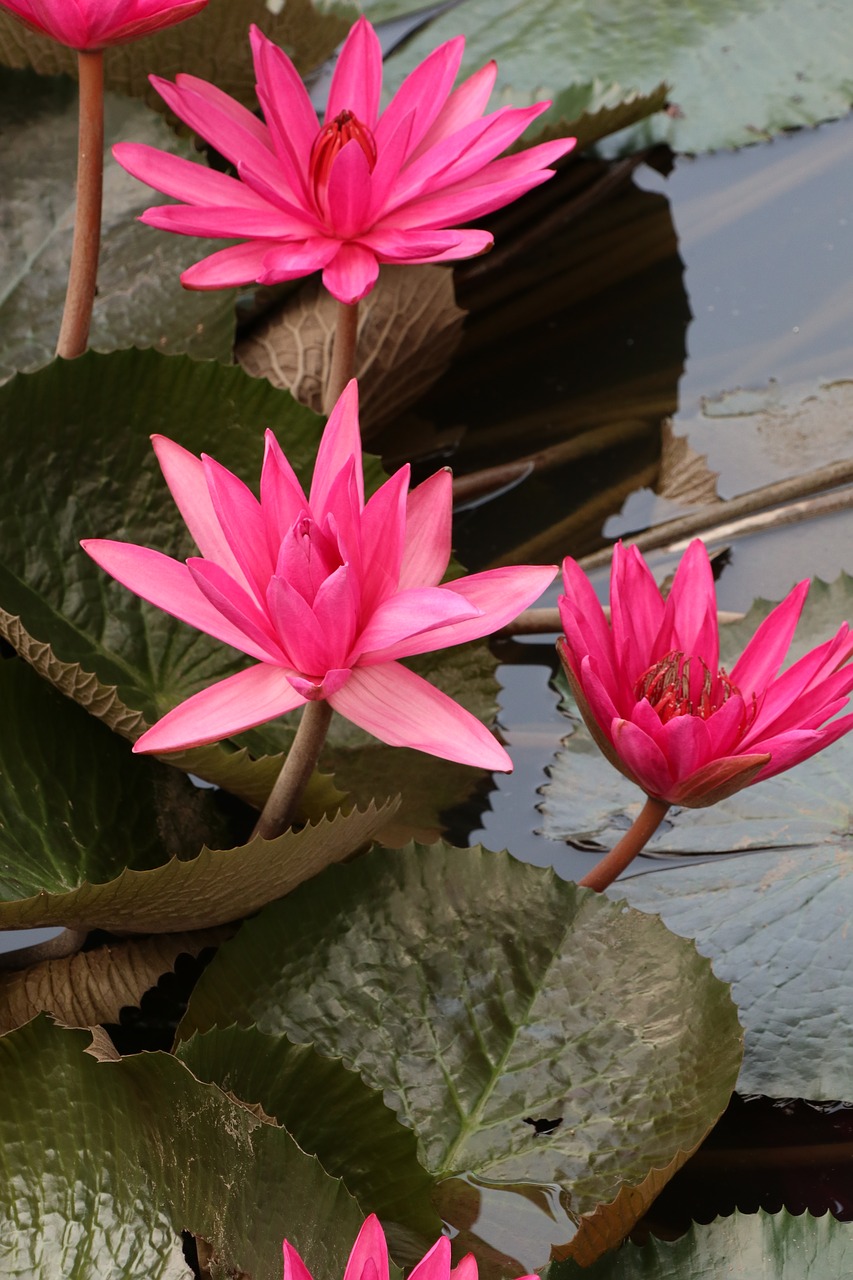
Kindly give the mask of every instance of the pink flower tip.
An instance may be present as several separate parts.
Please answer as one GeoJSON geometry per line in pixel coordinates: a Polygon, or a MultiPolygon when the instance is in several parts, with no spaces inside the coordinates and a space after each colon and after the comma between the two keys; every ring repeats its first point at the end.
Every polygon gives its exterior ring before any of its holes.
{"type": "Polygon", "coordinates": [[[762,623],[730,671],[719,663],[719,635],[713,574],[704,544],[695,539],[683,556],[668,596],[664,599],[637,547],[615,546],[611,576],[611,619],[609,624],[590,584],[576,562],[567,557],[563,567],[565,594],[558,600],[565,633],[557,647],[576,700],[593,737],[614,766],[654,798],[683,807],[705,807],[808,758],[853,728],[853,714],[836,718],[853,688],[853,641],[846,623],[829,639],[781,671],[809,586],[801,581],[762,623]]]}
{"type": "MultiPolygon", "coordinates": [[[[364,1222],[350,1254],[344,1273],[344,1280],[388,1280],[389,1266],[387,1246],[383,1230],[376,1215],[371,1214],[364,1222]]],[[[451,1269],[451,1242],[445,1237],[441,1237],[411,1271],[408,1280],[478,1280],[477,1262],[472,1255],[466,1255],[455,1269],[451,1269]]],[[[286,1239],[283,1243],[284,1267],[284,1280],[312,1280],[311,1274],[296,1250],[286,1239]]],[[[524,1276],[518,1280],[538,1280],[533,1276],[524,1276]]]]}
{"type": "Polygon", "coordinates": [[[32,29],[76,50],[91,51],[137,39],[189,18],[205,7],[209,0],[125,0],[124,4],[113,0],[0,0],[0,6],[11,12],[32,29]]]}

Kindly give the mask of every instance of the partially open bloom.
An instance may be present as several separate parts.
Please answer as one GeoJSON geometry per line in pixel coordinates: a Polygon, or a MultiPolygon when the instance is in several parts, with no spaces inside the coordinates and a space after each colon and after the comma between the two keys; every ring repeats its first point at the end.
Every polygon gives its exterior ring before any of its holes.
{"type": "Polygon", "coordinates": [[[762,623],[729,673],[719,665],[719,640],[714,581],[706,548],[696,539],[683,556],[666,602],[636,547],[615,546],[612,567],[610,625],[580,566],[567,557],[562,568],[566,594],[559,599],[565,638],[558,641],[560,655],[578,705],[598,745],[617,768],[652,797],[684,807],[705,807],[757,781],[774,776],[816,753],[853,728],[853,715],[832,719],[847,703],[853,684],[853,640],[848,625],[779,674],[808,592],[808,581],[800,582],[762,623]]]}
{"type": "Polygon", "coordinates": [[[34,30],[76,50],[90,51],[136,39],[181,21],[204,8],[209,0],[0,0],[0,6],[12,12],[34,30]]]}
{"type": "Polygon", "coordinates": [[[242,240],[194,264],[180,277],[187,288],[209,289],[249,283],[273,284],[322,270],[324,287],[343,303],[355,303],[373,288],[382,262],[439,262],[477,255],[491,246],[493,237],[485,231],[449,229],[501,207],[552,176],[549,165],[572,148],[575,139],[560,139],[496,160],[550,104],[545,101],[523,109],[504,107],[483,117],[497,72],[492,62],[451,92],[465,46],[462,36],[441,45],[411,73],[383,113],[379,112],[383,55],[373,26],[362,16],[349,33],[335,69],[322,128],[298,73],[285,53],[252,27],[251,38],[263,121],[215,87],[193,76],[179,75],[174,84],[152,76],[152,82],[171,109],[237,167],[238,179],[140,144],[123,143],[114,148],[115,157],[133,176],[186,203],[148,209],[141,218],[147,224],[182,234],[242,240]]]}
{"type": "MultiPolygon", "coordinates": [[[[371,1214],[365,1221],[354,1244],[345,1269],[343,1280],[389,1280],[389,1265],[387,1247],[383,1230],[376,1216],[371,1214]]],[[[476,1260],[470,1253],[457,1266],[451,1270],[451,1246],[448,1237],[441,1237],[409,1274],[409,1280],[477,1280],[478,1272],[476,1260]]],[[[286,1239],[283,1243],[284,1268],[283,1280],[312,1280],[311,1274],[297,1251],[286,1239]]],[[[524,1276],[519,1280],[539,1280],[534,1276],[524,1276]]]]}
{"type": "Polygon", "coordinates": [[[269,720],[313,700],[326,699],[336,711],[390,745],[413,747],[440,757],[493,770],[511,770],[509,756],[479,720],[397,660],[485,636],[512,619],[540,595],[556,574],[556,566],[512,567],[483,572],[440,585],[451,551],[451,476],[441,470],[409,493],[409,465],[400,469],[365,503],[355,381],[345,390],[325,427],[308,498],[271,432],[267,432],[259,501],[238,477],[204,454],[201,460],[165,437],[152,438],[166,481],[202,555],[181,563],[151,549],[105,540],[87,540],[82,545],[95,561],[131,590],[167,612],[257,659],[257,664],[203,690],[175,708],[140,738],[133,749],[161,753],[216,741],[269,720]]]}

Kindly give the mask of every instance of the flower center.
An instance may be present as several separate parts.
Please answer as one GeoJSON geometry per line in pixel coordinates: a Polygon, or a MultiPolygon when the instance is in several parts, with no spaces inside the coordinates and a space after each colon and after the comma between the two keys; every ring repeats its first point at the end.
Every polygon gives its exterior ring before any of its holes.
{"type": "Polygon", "coordinates": [[[733,695],[741,693],[732,683],[722,667],[715,677],[701,658],[673,650],[648,669],[635,684],[635,692],[638,698],[646,698],[663,723],[681,715],[696,715],[706,720],[733,695]]]}
{"type": "Polygon", "coordinates": [[[366,156],[370,172],[374,169],[377,158],[376,144],[372,133],[350,110],[344,110],[322,127],[313,142],[309,164],[309,172],[314,196],[319,207],[323,204],[333,163],[337,155],[348,142],[355,140],[366,156]]]}

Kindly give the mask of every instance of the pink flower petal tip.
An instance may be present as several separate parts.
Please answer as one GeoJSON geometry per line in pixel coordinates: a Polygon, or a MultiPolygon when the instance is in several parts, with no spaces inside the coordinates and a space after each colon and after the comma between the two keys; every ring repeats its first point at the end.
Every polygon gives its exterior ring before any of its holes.
{"type": "Polygon", "coordinates": [[[565,636],[557,643],[561,659],[580,709],[596,741],[614,765],[652,797],[683,807],[706,807],[806,759],[853,728],[853,714],[835,718],[853,689],[853,637],[845,622],[834,635],[779,674],[808,592],[808,583],[800,582],[762,623],[729,673],[720,665],[716,596],[709,558],[702,542],[696,539],[686,551],[665,601],[637,548],[616,544],[612,564],[610,624],[578,564],[567,558],[563,566],[565,593],[559,601],[565,636]]]}
{"type": "Polygon", "coordinates": [[[146,547],[97,539],[85,540],[84,549],[107,572],[149,602],[257,660],[256,664],[204,689],[171,711],[136,742],[136,751],[166,752],[218,741],[320,698],[379,740],[488,770],[510,770],[510,759],[488,728],[462,707],[398,660],[486,636],[517,616],[545,591],[557,572],[555,565],[501,568],[442,583],[451,553],[451,494],[450,474],[441,471],[409,493],[407,467],[399,470],[365,502],[356,385],[352,381],[331,414],[320,445],[310,491],[307,496],[273,435],[268,431],[258,498],[241,480],[209,457],[199,458],[161,436],[153,442],[169,488],[201,553],[183,564],[146,547]]]}
{"type": "Polygon", "coordinates": [[[32,29],[76,50],[93,51],[146,36],[190,17],[205,7],[209,0],[0,0],[0,6],[11,12],[32,29]]]}
{"type": "MultiPolygon", "coordinates": [[[[382,1227],[376,1215],[371,1214],[365,1221],[353,1246],[345,1270],[343,1280],[389,1280],[389,1262],[386,1241],[382,1227]]],[[[456,1268],[451,1269],[451,1246],[448,1238],[442,1236],[409,1273],[408,1280],[478,1280],[477,1262],[471,1254],[465,1256],[456,1268]]],[[[282,1280],[313,1280],[310,1272],[297,1251],[286,1239],[283,1243],[284,1268],[282,1280]]],[[[536,1276],[524,1276],[518,1280],[537,1280],[536,1276]]]]}
{"type": "MultiPolygon", "coordinates": [[[[453,89],[463,50],[462,37],[440,46],[411,73],[381,115],[382,52],[373,26],[362,16],[351,30],[337,62],[322,126],[299,76],[288,56],[253,27],[251,38],[262,120],[205,82],[178,75],[176,82],[154,81],[172,111],[235,165],[238,179],[145,147],[120,144],[115,157],[132,175],[185,203],[147,210],[144,222],[182,234],[243,241],[210,255],[183,272],[186,288],[211,289],[256,282],[271,284],[323,271],[323,284],[340,302],[353,305],[374,287],[381,263],[445,262],[481,254],[492,245],[490,233],[460,226],[502,207],[554,175],[550,166],[571,150],[577,140],[564,137],[497,159],[550,104],[544,101],[519,110],[507,106],[484,115],[496,74],[492,63],[453,89]]],[[[35,8],[35,0],[14,0],[20,7],[35,8]]]]}

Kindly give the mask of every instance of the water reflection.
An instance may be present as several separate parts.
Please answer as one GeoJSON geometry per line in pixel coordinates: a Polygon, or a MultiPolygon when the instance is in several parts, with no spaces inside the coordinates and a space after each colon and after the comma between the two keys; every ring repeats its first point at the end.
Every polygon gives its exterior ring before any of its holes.
{"type": "Polygon", "coordinates": [[[436,1187],[435,1197],[438,1211],[451,1229],[456,1257],[476,1249],[481,1276],[486,1280],[490,1275],[530,1273],[550,1261],[552,1248],[560,1248],[569,1244],[577,1232],[579,1219],[571,1212],[569,1195],[556,1184],[503,1184],[485,1181],[471,1174],[446,1178],[436,1187]]]}

